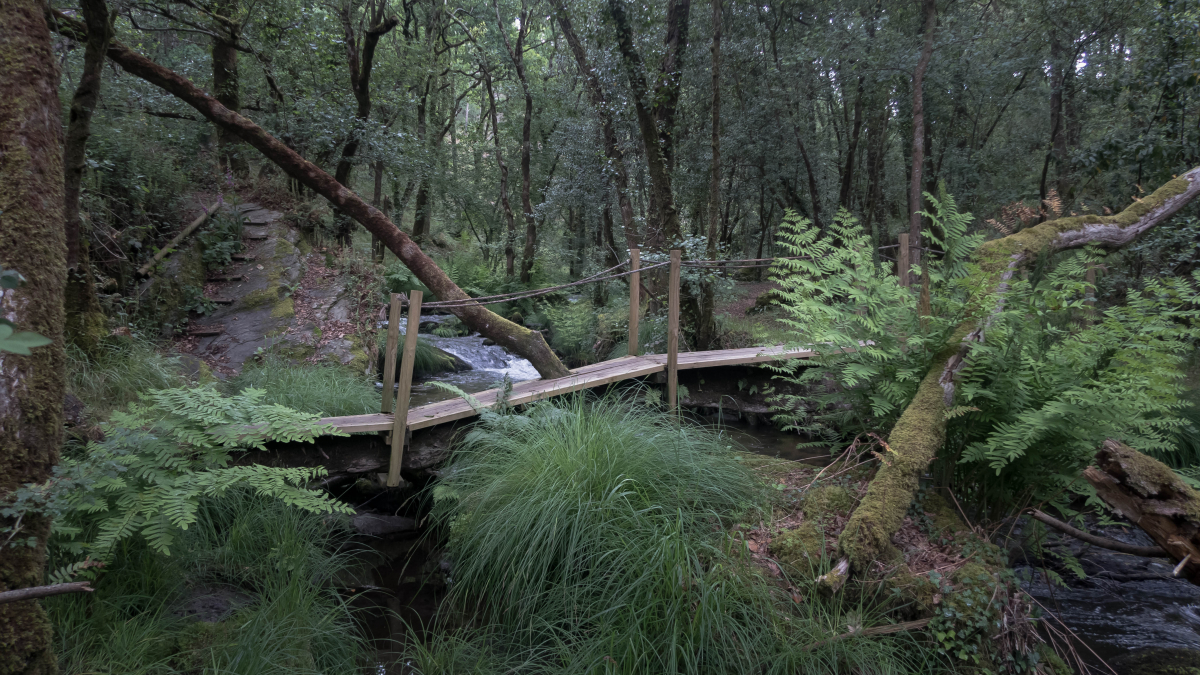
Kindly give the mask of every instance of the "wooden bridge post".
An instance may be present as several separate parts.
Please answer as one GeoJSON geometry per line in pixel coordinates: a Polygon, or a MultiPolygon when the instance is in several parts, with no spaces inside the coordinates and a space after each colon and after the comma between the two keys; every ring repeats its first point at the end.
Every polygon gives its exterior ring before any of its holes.
{"type": "Polygon", "coordinates": [[[391,451],[387,482],[387,487],[397,487],[400,483],[400,474],[407,434],[407,419],[410,401],[411,387],[423,292],[418,290],[412,290],[409,294],[409,308],[402,359],[400,365],[400,378],[391,439],[391,451]]]}
{"type": "Polygon", "coordinates": [[[390,297],[390,303],[388,317],[388,326],[385,353],[385,362],[383,376],[383,386],[381,408],[381,413],[386,414],[392,412],[393,394],[393,389],[395,382],[395,369],[398,345],[399,327],[399,318],[401,311],[401,294],[393,293],[390,297]]]}
{"type": "Polygon", "coordinates": [[[630,276],[630,306],[628,340],[628,356],[638,356],[639,344],[640,285],[640,249],[634,247],[630,252],[630,267],[633,272],[630,276]]]}
{"type": "Polygon", "coordinates": [[[674,249],[670,251],[668,314],[667,403],[668,411],[675,411],[677,407],[677,373],[679,326],[680,284],[680,272],[681,250],[674,249]]]}
{"type": "Polygon", "coordinates": [[[909,233],[905,232],[900,232],[899,237],[898,255],[897,257],[898,263],[897,270],[901,287],[906,287],[910,286],[909,279],[910,255],[909,244],[909,233]]]}

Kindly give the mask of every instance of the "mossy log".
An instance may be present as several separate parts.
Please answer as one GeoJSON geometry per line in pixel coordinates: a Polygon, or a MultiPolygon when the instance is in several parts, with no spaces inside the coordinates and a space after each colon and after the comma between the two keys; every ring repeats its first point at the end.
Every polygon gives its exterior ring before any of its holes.
{"type": "Polygon", "coordinates": [[[1175,561],[1182,564],[1176,571],[1176,576],[1181,576],[1200,586],[1200,494],[1185,483],[1177,474],[1164,464],[1110,438],[1096,455],[1096,466],[1085,469],[1084,476],[1094,487],[1099,497],[1126,518],[1141,528],[1175,561]]]}
{"type": "MultiPolygon", "coordinates": [[[[337,209],[360,223],[399,258],[423,284],[444,301],[469,299],[468,295],[406,234],[402,231],[382,212],[247,118],[229,109],[184,77],[156,63],[118,41],[111,41],[106,52],[108,58],[124,70],[168,92],[194,108],[220,129],[244,140],[291,177],[325,198],[337,209]]],[[[465,325],[529,360],[544,379],[566,377],[570,372],[550,348],[541,334],[507,320],[475,303],[450,309],[465,325]]],[[[81,41],[86,38],[86,29],[83,23],[56,10],[50,10],[49,21],[60,34],[81,41]]]]}
{"type": "Polygon", "coordinates": [[[961,325],[932,363],[915,396],[890,433],[885,461],[839,537],[839,549],[849,558],[854,573],[864,573],[874,560],[893,557],[895,552],[890,538],[899,528],[918,486],[918,481],[944,442],[946,425],[945,412],[953,406],[957,376],[975,344],[982,342],[991,317],[1001,310],[1010,278],[1022,267],[1036,259],[1043,251],[1054,252],[1095,244],[1110,249],[1120,248],[1171,217],[1200,194],[1200,166],[1169,182],[1120,213],[1109,216],[1087,215],[1056,219],[983,244],[973,258],[980,264],[978,274],[984,275],[977,287],[996,289],[994,309],[971,314],[987,317],[980,321],[972,320],[961,325]]]}

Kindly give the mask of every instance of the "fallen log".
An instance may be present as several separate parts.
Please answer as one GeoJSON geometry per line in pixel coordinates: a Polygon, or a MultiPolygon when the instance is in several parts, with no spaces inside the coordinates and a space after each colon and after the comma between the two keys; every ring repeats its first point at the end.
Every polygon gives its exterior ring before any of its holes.
{"type": "Polygon", "coordinates": [[[198,229],[219,206],[221,202],[215,202],[182,231],[166,244],[144,265],[135,272],[139,278],[148,276],[151,269],[159,262],[173,251],[186,238],[198,229]]]}
{"type": "Polygon", "coordinates": [[[849,558],[853,573],[865,573],[875,560],[892,558],[896,552],[890,538],[899,530],[918,487],[919,479],[944,443],[946,426],[945,412],[953,406],[958,376],[975,344],[982,343],[991,318],[1002,310],[1009,282],[1015,273],[1036,259],[1043,252],[1056,252],[1093,244],[1112,249],[1120,248],[1163,222],[1200,195],[1200,166],[1170,181],[1116,215],[1107,216],[1089,215],[1059,218],[983,244],[972,257],[978,265],[974,287],[995,289],[995,307],[967,313],[974,318],[961,324],[932,362],[915,395],[889,434],[887,461],[883,463],[838,539],[840,553],[849,558]]]}
{"type": "Polygon", "coordinates": [[[1096,466],[1084,469],[1084,476],[1095,489],[1098,496],[1116,511],[1146,532],[1178,566],[1175,576],[1183,576],[1193,584],[1200,585],[1200,495],[1183,481],[1176,473],[1164,464],[1110,438],[1096,455],[1096,466]]]}

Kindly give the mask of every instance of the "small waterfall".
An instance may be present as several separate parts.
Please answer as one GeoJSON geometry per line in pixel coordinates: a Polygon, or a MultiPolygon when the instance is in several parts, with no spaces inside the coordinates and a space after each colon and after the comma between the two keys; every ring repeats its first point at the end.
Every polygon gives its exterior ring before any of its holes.
{"type": "MultiPolygon", "coordinates": [[[[467,336],[446,338],[429,333],[421,333],[420,337],[425,342],[457,357],[472,366],[472,370],[456,373],[445,373],[413,384],[411,404],[415,406],[450,398],[454,395],[430,383],[435,382],[444,382],[471,393],[498,387],[506,375],[515,383],[536,379],[540,376],[529,360],[511,354],[501,347],[494,345],[485,345],[483,337],[476,333],[467,336]]],[[[451,317],[443,315],[421,316],[421,322],[441,322],[451,317]]],[[[407,331],[407,317],[401,317],[400,327],[402,331],[407,331]]],[[[380,325],[386,329],[386,321],[380,325]]]]}

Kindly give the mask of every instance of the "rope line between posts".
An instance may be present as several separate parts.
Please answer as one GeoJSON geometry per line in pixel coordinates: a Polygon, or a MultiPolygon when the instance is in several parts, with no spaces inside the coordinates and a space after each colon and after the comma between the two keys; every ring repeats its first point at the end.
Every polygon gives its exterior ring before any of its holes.
{"type": "MultiPolygon", "coordinates": [[[[452,308],[479,305],[497,304],[534,297],[551,293],[567,288],[625,277],[637,272],[642,272],[668,266],[670,262],[664,262],[634,270],[602,276],[596,276],[570,283],[557,286],[529,291],[523,291],[500,295],[425,303],[423,307],[452,308]]],[[[627,262],[613,268],[624,266],[627,262]]]]}
{"type": "MultiPolygon", "coordinates": [[[[668,266],[671,262],[662,262],[631,270],[610,274],[614,270],[627,266],[630,261],[626,261],[580,280],[546,288],[469,298],[424,303],[423,307],[448,309],[479,305],[491,305],[536,297],[579,286],[626,277],[635,273],[646,272],[668,266]]],[[[692,260],[682,261],[683,266],[697,268],[720,269],[744,269],[769,267],[781,260],[812,260],[811,256],[785,257],[723,260],[692,260]]],[[[880,247],[880,250],[896,247],[896,245],[880,247]]],[[[943,252],[930,249],[921,249],[939,253],[943,252]]]]}

